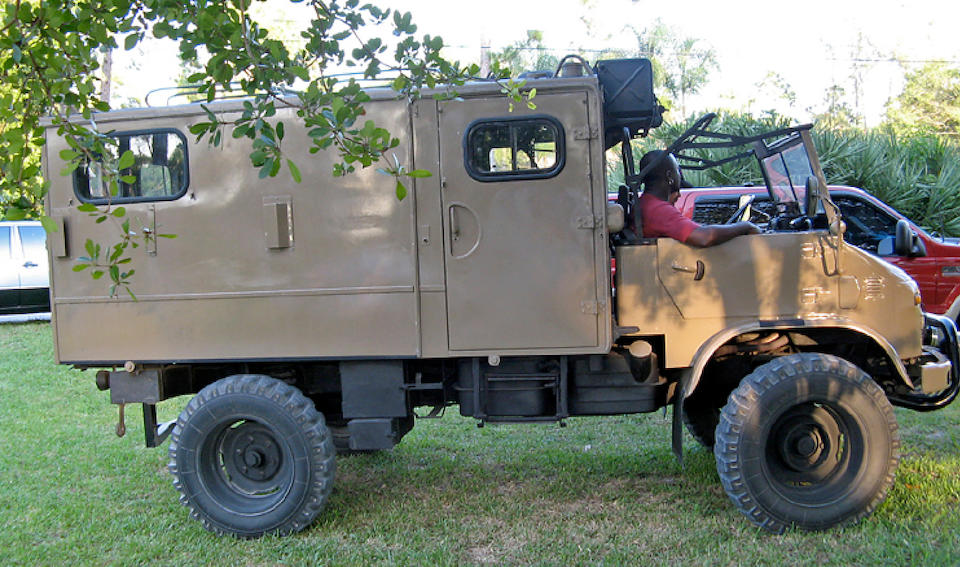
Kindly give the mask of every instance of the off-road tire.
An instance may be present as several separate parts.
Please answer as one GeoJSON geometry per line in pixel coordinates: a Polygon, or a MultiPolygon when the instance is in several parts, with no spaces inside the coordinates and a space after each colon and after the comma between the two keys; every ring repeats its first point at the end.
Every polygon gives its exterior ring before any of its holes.
{"type": "Polygon", "coordinates": [[[892,484],[899,461],[900,436],[892,407],[881,389],[868,375],[852,364],[835,356],[807,353],[782,357],[761,366],[744,378],[721,412],[714,451],[719,475],[726,492],[737,508],[756,524],[778,534],[791,525],[806,530],[819,530],[838,525],[854,523],[868,515],[884,500],[892,484]]]}
{"type": "Polygon", "coordinates": [[[271,377],[259,375],[235,375],[220,380],[202,389],[188,404],[179,417],[171,437],[168,467],[174,478],[174,485],[181,494],[180,500],[206,529],[216,533],[248,538],[269,534],[285,535],[305,529],[323,508],[332,489],[335,472],[335,448],[324,418],[298,389],[271,377]]]}

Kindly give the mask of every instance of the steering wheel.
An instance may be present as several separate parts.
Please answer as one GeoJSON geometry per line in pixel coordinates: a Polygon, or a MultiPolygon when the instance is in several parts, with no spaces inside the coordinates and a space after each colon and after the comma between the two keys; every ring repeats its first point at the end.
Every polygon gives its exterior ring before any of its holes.
{"type": "Polygon", "coordinates": [[[732,224],[736,222],[752,204],[756,198],[756,194],[750,194],[747,199],[736,211],[732,216],[728,218],[724,224],[732,224]]]}

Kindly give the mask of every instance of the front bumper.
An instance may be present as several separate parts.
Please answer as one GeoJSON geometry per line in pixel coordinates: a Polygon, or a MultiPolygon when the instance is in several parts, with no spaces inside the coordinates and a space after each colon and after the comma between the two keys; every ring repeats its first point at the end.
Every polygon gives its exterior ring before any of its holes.
{"type": "Polygon", "coordinates": [[[902,394],[896,393],[888,396],[892,404],[919,411],[930,411],[942,408],[950,404],[957,396],[960,391],[960,346],[958,346],[958,334],[956,326],[952,320],[944,316],[925,314],[924,341],[924,356],[922,362],[918,363],[920,388],[914,391],[902,394]]]}

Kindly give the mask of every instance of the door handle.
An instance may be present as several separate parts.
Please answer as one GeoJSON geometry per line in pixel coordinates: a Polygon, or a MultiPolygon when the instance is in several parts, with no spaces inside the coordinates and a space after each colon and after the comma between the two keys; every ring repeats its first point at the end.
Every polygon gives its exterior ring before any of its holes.
{"type": "Polygon", "coordinates": [[[451,206],[449,209],[450,224],[450,229],[451,237],[453,241],[459,241],[461,235],[457,218],[457,215],[455,211],[456,206],[451,206]]]}
{"type": "Polygon", "coordinates": [[[702,280],[705,274],[705,264],[700,260],[696,260],[696,267],[692,268],[684,265],[675,260],[671,266],[673,270],[683,272],[695,274],[693,279],[696,281],[702,280]]]}

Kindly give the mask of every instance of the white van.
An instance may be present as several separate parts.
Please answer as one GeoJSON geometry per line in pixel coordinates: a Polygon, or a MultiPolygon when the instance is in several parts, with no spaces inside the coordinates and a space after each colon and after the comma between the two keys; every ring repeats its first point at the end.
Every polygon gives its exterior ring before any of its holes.
{"type": "Polygon", "coordinates": [[[14,313],[43,312],[50,310],[48,257],[45,247],[46,238],[45,231],[39,221],[2,221],[0,225],[0,314],[14,313]]]}

